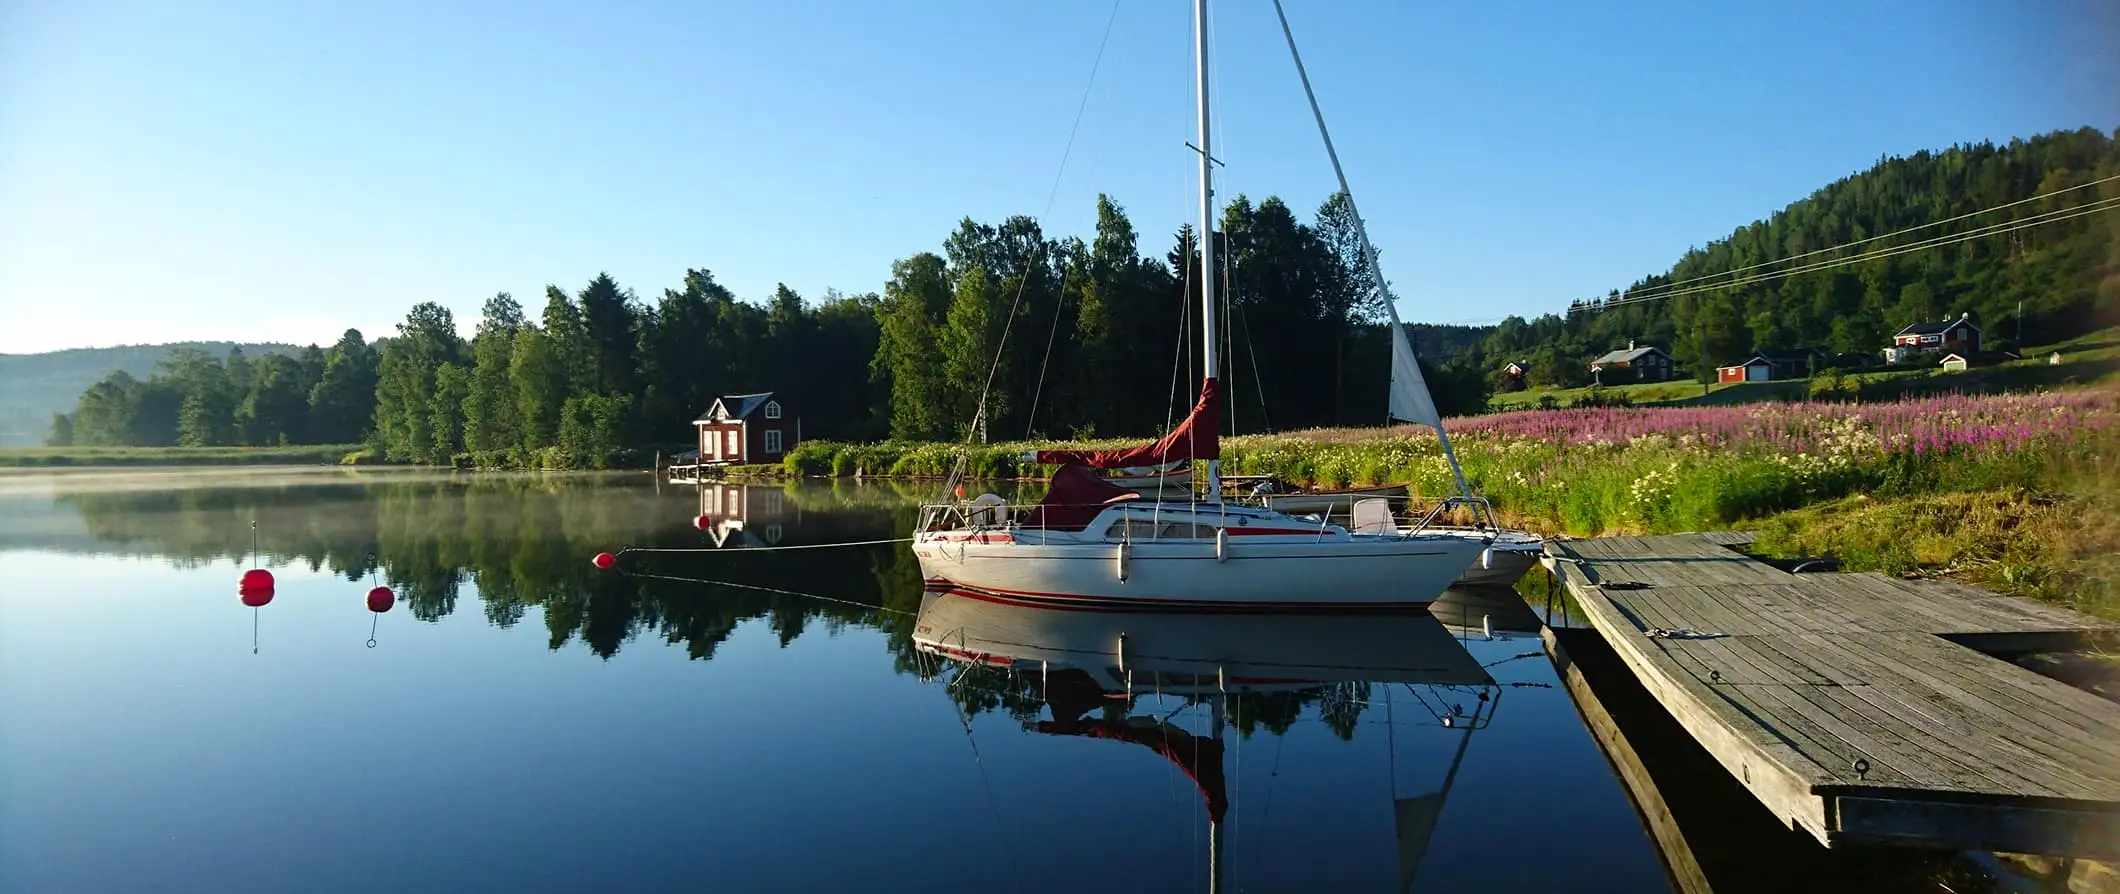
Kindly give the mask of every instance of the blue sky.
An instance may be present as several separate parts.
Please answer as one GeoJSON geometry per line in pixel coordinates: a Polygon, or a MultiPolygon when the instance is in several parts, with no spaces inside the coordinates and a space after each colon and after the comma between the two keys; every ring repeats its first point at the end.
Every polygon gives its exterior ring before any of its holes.
{"type": "MultiPolygon", "coordinates": [[[[536,307],[548,282],[574,289],[605,269],[649,300],[700,266],[752,301],[784,281],[807,296],[880,289],[893,259],[936,248],[958,219],[1051,211],[1048,232],[1085,233],[1099,190],[1124,203],[1153,255],[1192,211],[1189,2],[1123,0],[1069,161],[1059,164],[1111,5],[823,0],[639,3],[243,3],[10,0],[0,13],[0,353],[200,338],[329,343],[347,325],[386,335],[413,302],[441,301],[467,326],[484,298],[506,289],[536,307]]],[[[1678,255],[1890,154],[2120,120],[2120,19],[2106,2],[1458,3],[1291,1],[1290,17],[1407,320],[1477,322],[1553,310],[1667,267],[1678,255]]],[[[1265,0],[1221,0],[1213,13],[1224,196],[1279,194],[1306,213],[1329,193],[1331,175],[1265,0]]]]}

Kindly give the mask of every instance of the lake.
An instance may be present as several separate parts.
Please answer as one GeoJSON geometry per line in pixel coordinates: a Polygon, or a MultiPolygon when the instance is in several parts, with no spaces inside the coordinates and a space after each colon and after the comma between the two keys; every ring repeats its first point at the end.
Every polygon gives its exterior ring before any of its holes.
{"type": "MultiPolygon", "coordinates": [[[[1508,593],[1452,593],[1431,617],[1134,616],[1021,609],[926,590],[903,543],[799,551],[778,548],[903,537],[929,484],[658,487],[643,474],[552,476],[246,469],[167,472],[77,470],[0,475],[0,891],[587,890],[1176,890],[1661,891],[1673,884],[1658,843],[1543,652],[1537,626],[1562,610],[1508,593]],[[278,580],[270,602],[251,607],[235,591],[253,547],[278,580]],[[671,551],[628,553],[617,571],[597,571],[589,557],[627,546],[671,551]]],[[[1713,766],[1656,758],[1673,807],[1717,816],[1682,828],[1717,890],[1779,889],[1799,865],[1813,889],[2014,890],[2014,878],[1971,856],[1888,853],[1850,864],[1785,834],[1713,766]]],[[[1645,756],[1683,750],[1644,718],[1645,756]]]]}

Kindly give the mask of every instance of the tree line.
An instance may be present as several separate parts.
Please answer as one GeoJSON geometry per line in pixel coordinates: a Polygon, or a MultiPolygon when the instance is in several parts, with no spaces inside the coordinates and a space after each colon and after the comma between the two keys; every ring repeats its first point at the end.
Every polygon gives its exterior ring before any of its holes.
{"type": "MultiPolygon", "coordinates": [[[[722,394],[771,390],[786,395],[808,436],[851,440],[1148,434],[1191,405],[1198,375],[1198,244],[1191,226],[1180,227],[1161,257],[1142,257],[1133,225],[1119,204],[1101,195],[1093,238],[1053,238],[1024,215],[988,225],[965,219],[939,248],[896,261],[881,294],[829,294],[812,303],[782,284],[764,304],[741,301],[702,268],[650,303],[602,273],[573,294],[552,285],[535,319],[506,292],[486,300],[472,338],[461,338],[452,311],[432,301],[414,306],[392,336],[369,345],[352,329],[334,347],[256,359],[178,351],[146,382],[117,372],[85,391],[73,413],[54,416],[52,444],[215,446],[361,442],[386,461],[495,467],[601,468],[625,460],[630,448],[690,441],[689,423],[722,394]]],[[[1256,203],[1240,195],[1225,210],[1217,238],[1224,367],[1232,429],[1245,431],[1382,422],[1389,357],[1379,292],[1370,284],[1344,197],[1328,199],[1306,223],[1276,196],[1256,203]]],[[[1477,409],[1486,398],[1479,372],[1437,365],[1429,373],[1444,406],[1477,409]]],[[[1465,332],[1423,329],[1430,339],[1464,339],[1465,332]]]]}
{"type": "Polygon", "coordinates": [[[269,446],[291,444],[346,444],[361,440],[375,405],[377,352],[357,330],[350,330],[328,350],[312,345],[295,354],[265,353],[253,359],[234,346],[223,359],[189,346],[173,350],[144,381],[120,369],[109,374],[80,394],[74,413],[54,415],[49,443],[55,446],[269,446]]]}
{"type": "Polygon", "coordinates": [[[2120,183],[2095,183],[2120,174],[2120,135],[2083,127],[1995,145],[1987,142],[1886,159],[1680,258],[1671,269],[1600,297],[1571,302],[1568,312],[1506,319],[1457,359],[1501,383],[1501,367],[1524,361],[1529,386],[1575,387],[1590,384],[1589,361],[1632,340],[1664,348],[1689,373],[1711,382],[1718,366],[1739,362],[1757,348],[1818,348],[1843,367],[1878,362],[1892,335],[1909,324],[1968,315],[1981,327],[1988,349],[2013,349],[2057,341],[2115,323],[2120,316],[2120,210],[2062,218],[2084,203],[2120,197],[2120,183]],[[1720,288],[1710,286],[1954,234],[2044,214],[2051,222],[1833,267],[1720,288]],[[1822,250],[2019,202],[2016,207],[1839,251],[1822,250]]]}

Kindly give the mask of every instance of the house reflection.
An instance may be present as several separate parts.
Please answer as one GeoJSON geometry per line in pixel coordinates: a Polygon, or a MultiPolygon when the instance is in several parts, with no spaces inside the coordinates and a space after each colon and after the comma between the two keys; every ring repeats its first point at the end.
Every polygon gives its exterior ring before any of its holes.
{"type": "Polygon", "coordinates": [[[708,482],[699,485],[698,526],[708,534],[715,546],[723,548],[753,548],[780,545],[788,525],[800,521],[790,515],[799,511],[781,488],[776,487],[708,482]]]}

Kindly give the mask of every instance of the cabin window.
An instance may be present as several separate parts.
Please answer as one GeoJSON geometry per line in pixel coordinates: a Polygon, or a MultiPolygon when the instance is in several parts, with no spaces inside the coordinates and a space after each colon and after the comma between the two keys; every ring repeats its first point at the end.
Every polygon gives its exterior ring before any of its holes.
{"type": "Polygon", "coordinates": [[[764,418],[771,419],[780,419],[782,416],[781,406],[775,401],[768,401],[764,407],[764,418]]]}
{"type": "Polygon", "coordinates": [[[732,457],[740,455],[740,443],[738,430],[729,430],[726,434],[726,455],[732,457]]]}
{"type": "Polygon", "coordinates": [[[1105,538],[1112,541],[1125,540],[1145,540],[1154,539],[1157,533],[1158,527],[1152,520],[1127,518],[1113,523],[1106,531],[1105,538]]]}
{"type": "Polygon", "coordinates": [[[1157,533],[1158,539],[1212,539],[1216,534],[1216,527],[1209,525],[1180,522],[1164,524],[1157,533]]]}
{"type": "Polygon", "coordinates": [[[778,430],[769,430],[764,433],[764,449],[766,453],[780,453],[782,449],[782,433],[778,430]]]}

